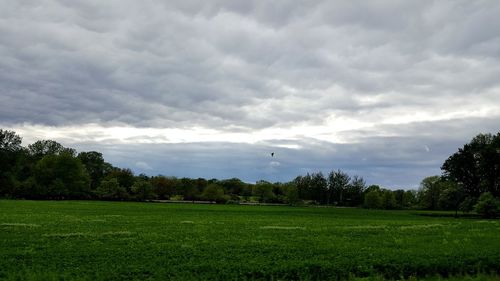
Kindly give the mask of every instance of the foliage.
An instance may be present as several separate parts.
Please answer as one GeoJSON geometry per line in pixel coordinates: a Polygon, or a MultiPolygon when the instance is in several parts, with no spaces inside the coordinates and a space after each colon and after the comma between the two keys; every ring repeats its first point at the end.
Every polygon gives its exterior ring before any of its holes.
{"type": "Polygon", "coordinates": [[[90,192],[89,177],[83,165],[78,159],[68,152],[64,152],[58,155],[50,154],[45,156],[34,166],[33,176],[36,181],[37,191],[39,191],[32,194],[35,198],[48,198],[53,199],[76,198],[86,198],[90,197],[90,192]]]}
{"type": "Polygon", "coordinates": [[[94,151],[84,152],[79,153],[77,157],[85,167],[89,176],[91,181],[90,184],[91,189],[94,190],[99,186],[101,181],[105,174],[109,173],[111,169],[111,165],[105,162],[101,153],[94,151]]]}
{"type": "Polygon", "coordinates": [[[40,159],[48,155],[58,155],[64,152],[70,155],[75,156],[75,150],[70,148],[66,148],[58,142],[51,140],[42,140],[40,141],[36,141],[35,143],[28,145],[28,150],[31,156],[36,159],[40,159]]]}
{"type": "Polygon", "coordinates": [[[39,140],[25,148],[21,146],[21,138],[13,132],[0,129],[0,197],[51,199],[59,199],[98,198],[108,200],[146,200],[155,198],[165,200],[180,198],[187,201],[210,200],[204,198],[218,198],[216,202],[224,202],[229,199],[235,202],[244,201],[299,205],[304,202],[315,205],[358,206],[363,205],[368,208],[399,209],[421,208],[431,210],[462,210],[466,212],[472,210],[480,194],[487,191],[496,196],[500,179],[498,167],[499,135],[479,135],[448,159],[443,166],[443,176],[434,176],[423,179],[419,191],[398,189],[393,191],[374,185],[367,187],[363,178],[357,175],[351,176],[339,169],[333,170],[325,177],[322,172],[310,173],[296,177],[293,181],[283,183],[259,181],[254,184],[244,182],[236,178],[222,180],[197,178],[198,179],[168,177],[160,175],[152,177],[144,174],[135,175],[131,169],[114,167],[105,161],[101,153],[94,151],[76,153],[75,149],[67,148],[54,140],[39,140]],[[213,184],[220,186],[214,191],[213,184]]]}
{"type": "Polygon", "coordinates": [[[379,209],[383,207],[383,203],[380,191],[376,190],[371,190],[365,194],[364,201],[364,207],[366,208],[375,209],[379,209]]]}
{"type": "Polygon", "coordinates": [[[124,199],[128,198],[128,195],[124,187],[120,186],[117,179],[115,178],[111,178],[113,179],[105,180],[101,181],[100,186],[97,188],[96,193],[97,194],[99,198],[107,200],[117,200],[124,199]]]}
{"type": "Polygon", "coordinates": [[[0,129],[0,151],[3,152],[13,152],[21,150],[21,146],[22,138],[12,131],[0,129]]]}
{"type": "Polygon", "coordinates": [[[132,187],[136,180],[133,173],[130,169],[126,168],[124,169],[118,168],[114,168],[107,174],[106,179],[116,178],[118,181],[120,186],[124,187],[127,191],[129,194],[130,192],[132,187]]]}
{"type": "Polygon", "coordinates": [[[151,183],[153,187],[153,189],[155,193],[158,197],[160,199],[170,199],[171,196],[175,194],[177,179],[174,177],[157,176],[152,178],[151,179],[151,183]]]}
{"type": "Polygon", "coordinates": [[[266,181],[259,181],[254,185],[253,190],[253,196],[257,197],[259,202],[267,202],[272,199],[274,195],[272,191],[273,187],[272,184],[266,181]]]}
{"type": "Polygon", "coordinates": [[[292,182],[291,182],[284,185],[286,202],[287,203],[291,205],[300,205],[301,203],[298,190],[296,185],[292,182]]]}
{"type": "Polygon", "coordinates": [[[347,187],[344,198],[345,202],[344,204],[347,206],[358,206],[362,204],[363,202],[363,194],[365,190],[366,186],[366,182],[365,181],[362,177],[356,175],[352,177],[351,181],[347,187]]]}
{"type": "Polygon", "coordinates": [[[478,201],[476,205],[475,206],[475,211],[483,217],[486,218],[496,218],[500,213],[500,201],[496,198],[490,193],[489,192],[485,192],[480,196],[478,201]]]}
{"type": "Polygon", "coordinates": [[[229,197],[224,194],[224,189],[219,184],[213,183],[207,186],[203,192],[202,197],[203,199],[220,203],[224,203],[229,200],[229,197]]]}
{"type": "Polygon", "coordinates": [[[440,195],[438,204],[439,204],[440,209],[445,210],[454,210],[456,216],[461,204],[465,197],[465,193],[462,187],[454,182],[445,180],[441,182],[442,190],[440,195]]]}
{"type": "Polygon", "coordinates": [[[436,175],[437,176],[433,176],[427,177],[423,179],[420,185],[420,189],[418,195],[420,204],[422,208],[431,210],[435,210],[439,209],[439,200],[441,189],[441,177],[436,175]]]}
{"type": "Polygon", "coordinates": [[[448,158],[441,167],[444,177],[463,186],[465,193],[469,196],[477,198],[484,192],[489,192],[496,197],[500,197],[500,132],[495,135],[489,134],[480,134],[473,138],[470,143],[466,144],[455,153],[448,158]]]}
{"type": "Polygon", "coordinates": [[[468,213],[473,210],[475,205],[477,202],[478,201],[469,196],[468,196],[464,198],[464,199],[460,204],[458,209],[465,213],[468,213]]]}
{"type": "Polygon", "coordinates": [[[10,196],[14,194],[16,185],[15,168],[17,161],[22,149],[21,144],[22,139],[12,131],[4,130],[0,129],[0,195],[8,195],[10,196]]]}
{"type": "Polygon", "coordinates": [[[346,201],[345,195],[347,189],[349,185],[350,179],[349,175],[344,172],[340,170],[335,171],[331,171],[328,176],[328,190],[329,192],[328,201],[336,205],[344,206],[346,201]]]}
{"type": "Polygon", "coordinates": [[[153,191],[153,187],[151,183],[149,181],[145,180],[137,180],[133,185],[131,189],[132,193],[133,194],[135,199],[142,200],[154,199],[155,195],[153,191]]]}

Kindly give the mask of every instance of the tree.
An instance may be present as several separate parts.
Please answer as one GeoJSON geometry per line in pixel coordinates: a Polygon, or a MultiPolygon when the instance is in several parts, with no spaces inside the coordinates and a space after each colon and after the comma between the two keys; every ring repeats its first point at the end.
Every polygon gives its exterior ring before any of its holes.
{"type": "Polygon", "coordinates": [[[468,213],[475,209],[474,208],[477,202],[477,200],[476,199],[469,196],[466,196],[463,201],[460,203],[459,208],[462,212],[467,213],[468,213]]]}
{"type": "Polygon", "coordinates": [[[371,190],[365,194],[364,201],[364,206],[365,208],[374,209],[378,209],[382,208],[382,198],[380,194],[380,191],[376,190],[371,190]]]}
{"type": "Polygon", "coordinates": [[[17,135],[12,131],[4,130],[0,129],[0,197],[5,195],[9,195],[13,196],[15,192],[16,182],[16,178],[15,167],[20,155],[22,151],[21,141],[22,141],[21,137],[17,135]]]}
{"type": "Polygon", "coordinates": [[[402,204],[402,208],[409,208],[414,207],[417,203],[417,192],[414,190],[408,190],[404,192],[402,204]]]}
{"type": "Polygon", "coordinates": [[[11,131],[0,129],[0,151],[3,152],[13,152],[21,150],[22,146],[21,147],[22,138],[19,136],[13,131],[11,131]]]}
{"type": "Polygon", "coordinates": [[[496,198],[490,193],[489,192],[485,192],[480,196],[478,201],[476,205],[475,206],[475,211],[479,214],[484,218],[496,218],[500,213],[500,201],[496,198]]]}
{"type": "Polygon", "coordinates": [[[439,206],[439,200],[441,189],[440,183],[441,179],[439,176],[429,176],[431,177],[424,178],[421,183],[418,195],[420,204],[423,208],[431,210],[437,210],[439,206]]]}
{"type": "Polygon", "coordinates": [[[308,200],[311,199],[311,187],[310,189],[311,181],[311,176],[308,172],[305,176],[297,176],[293,181],[296,186],[298,191],[299,197],[300,198],[304,200],[308,200]]]}
{"type": "Polygon", "coordinates": [[[202,194],[202,198],[209,201],[214,201],[218,203],[224,203],[228,200],[228,196],[225,195],[223,187],[218,184],[214,183],[208,185],[205,189],[202,194]]]}
{"type": "Polygon", "coordinates": [[[132,185],[131,190],[134,195],[135,198],[139,200],[146,200],[155,198],[155,195],[153,191],[153,187],[149,181],[145,180],[138,180],[132,185]]]}
{"type": "Polygon", "coordinates": [[[363,194],[366,187],[366,184],[363,178],[359,176],[355,175],[351,180],[350,184],[346,187],[344,199],[345,197],[345,205],[350,206],[358,206],[362,204],[363,204],[363,194]]]}
{"type": "Polygon", "coordinates": [[[36,159],[40,159],[47,155],[58,155],[64,152],[72,156],[76,154],[75,150],[71,148],[66,148],[59,143],[55,141],[51,140],[39,140],[32,144],[28,145],[28,150],[31,156],[36,159]]]}
{"type": "Polygon", "coordinates": [[[465,193],[462,187],[454,182],[450,181],[442,180],[440,183],[440,187],[442,188],[438,202],[440,209],[447,210],[455,210],[455,217],[458,217],[458,212],[460,205],[463,201],[465,197],[465,193]]]}
{"type": "Polygon", "coordinates": [[[391,190],[383,189],[381,190],[382,206],[385,209],[396,209],[397,207],[397,203],[395,198],[395,194],[391,190]]]}
{"type": "Polygon", "coordinates": [[[177,189],[177,194],[182,194],[184,200],[189,200],[191,201],[198,200],[201,192],[198,188],[198,184],[197,181],[189,178],[184,177],[178,180],[176,185],[177,189]]]}
{"type": "Polygon", "coordinates": [[[500,132],[495,135],[489,134],[480,134],[474,137],[470,143],[466,144],[455,153],[448,158],[441,167],[444,177],[461,185],[467,195],[472,197],[477,198],[484,192],[490,192],[494,196],[500,196],[500,132]]]}
{"type": "Polygon", "coordinates": [[[107,200],[120,200],[127,199],[128,195],[125,189],[125,188],[120,186],[117,179],[115,178],[111,178],[113,179],[105,180],[101,181],[100,186],[97,188],[96,193],[99,198],[107,200]]]}
{"type": "Polygon", "coordinates": [[[34,172],[34,179],[35,177],[38,192],[35,194],[44,198],[60,199],[71,198],[87,198],[91,196],[90,188],[89,181],[90,183],[89,177],[81,161],[68,152],[64,152],[59,155],[46,155],[35,165],[34,172]]]}
{"type": "Polygon", "coordinates": [[[340,170],[335,171],[331,171],[328,176],[328,192],[329,194],[327,202],[328,204],[333,203],[337,205],[344,206],[345,204],[345,194],[350,182],[350,177],[345,173],[340,170]]]}
{"type": "Polygon", "coordinates": [[[169,177],[161,176],[162,175],[151,178],[151,183],[153,187],[153,189],[156,195],[157,195],[159,199],[170,199],[171,196],[175,194],[177,179],[173,177],[169,177]]]}
{"type": "Polygon", "coordinates": [[[328,192],[327,181],[321,172],[317,172],[319,173],[313,173],[311,176],[310,185],[311,199],[312,199],[321,204],[327,204],[328,202],[328,192]]]}
{"type": "Polygon", "coordinates": [[[398,189],[393,191],[396,203],[397,208],[400,209],[404,208],[405,191],[401,189],[398,189]]]}
{"type": "Polygon", "coordinates": [[[120,186],[124,187],[126,189],[127,193],[131,193],[131,188],[135,181],[136,180],[133,173],[130,169],[126,168],[125,169],[117,168],[112,168],[112,169],[107,175],[105,178],[108,180],[114,178],[116,178],[120,186]]]}
{"type": "Polygon", "coordinates": [[[90,183],[91,189],[94,190],[99,186],[102,179],[107,171],[106,170],[107,166],[105,162],[101,153],[94,151],[84,152],[79,153],[77,157],[82,163],[85,167],[90,177],[91,182],[90,183]]]}
{"type": "Polygon", "coordinates": [[[301,201],[299,197],[299,193],[297,187],[294,182],[288,182],[290,183],[285,183],[283,187],[284,187],[285,193],[285,199],[288,204],[292,205],[296,205],[300,203],[301,201]]]}
{"type": "Polygon", "coordinates": [[[223,180],[219,182],[219,186],[220,184],[228,194],[239,195],[242,193],[244,188],[246,184],[239,179],[237,178],[233,178],[229,179],[223,180]]]}
{"type": "Polygon", "coordinates": [[[253,196],[259,197],[258,198],[259,202],[266,202],[273,198],[274,196],[272,189],[273,188],[272,184],[266,181],[259,181],[254,185],[253,190],[253,196]]]}

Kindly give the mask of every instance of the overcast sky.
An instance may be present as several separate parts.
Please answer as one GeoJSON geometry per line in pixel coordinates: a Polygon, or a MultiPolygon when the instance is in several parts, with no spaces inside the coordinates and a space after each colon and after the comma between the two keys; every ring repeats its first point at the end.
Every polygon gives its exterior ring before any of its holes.
{"type": "Polygon", "coordinates": [[[259,180],[286,181],[308,172],[341,170],[364,177],[368,183],[393,188],[415,188],[424,177],[439,174],[443,161],[478,133],[499,132],[500,125],[500,1],[227,1],[100,1],[22,1],[0,0],[0,127],[16,131],[26,145],[41,139],[52,139],[81,151],[100,150],[106,160],[119,167],[129,167],[137,173],[222,179],[236,177],[248,182],[259,180]]]}

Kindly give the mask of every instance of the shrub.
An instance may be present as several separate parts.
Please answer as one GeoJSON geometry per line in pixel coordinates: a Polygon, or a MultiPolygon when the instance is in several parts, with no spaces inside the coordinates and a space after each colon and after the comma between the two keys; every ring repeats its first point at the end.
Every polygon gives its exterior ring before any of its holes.
{"type": "Polygon", "coordinates": [[[100,185],[96,190],[96,194],[99,198],[107,200],[115,200],[124,199],[128,198],[128,195],[124,187],[120,186],[116,178],[114,178],[107,180],[103,180],[100,185]]]}
{"type": "Polygon", "coordinates": [[[365,208],[376,209],[382,208],[383,203],[383,199],[380,195],[380,192],[376,190],[373,190],[366,193],[364,200],[364,206],[365,208]]]}
{"type": "Polygon", "coordinates": [[[486,192],[480,195],[478,202],[475,206],[475,211],[479,214],[484,218],[494,218],[498,216],[500,212],[500,204],[499,200],[494,197],[491,193],[487,192],[486,192]]]}

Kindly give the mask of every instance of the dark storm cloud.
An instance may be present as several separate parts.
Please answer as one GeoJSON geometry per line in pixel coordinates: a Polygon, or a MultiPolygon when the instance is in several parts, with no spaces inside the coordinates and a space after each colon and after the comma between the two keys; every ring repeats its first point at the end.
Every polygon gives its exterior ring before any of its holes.
{"type": "Polygon", "coordinates": [[[431,98],[443,95],[465,100],[488,88],[498,87],[498,50],[491,45],[498,41],[499,28],[489,23],[498,14],[500,5],[494,2],[485,2],[480,5],[466,2],[377,1],[366,3],[353,1],[327,2],[303,1],[298,4],[279,1],[275,3],[219,1],[200,3],[180,1],[138,3],[134,2],[48,1],[38,3],[4,2],[1,14],[1,68],[2,102],[10,108],[0,116],[4,123],[28,122],[55,125],[95,122],[131,124],[135,126],[215,126],[223,128],[236,124],[247,128],[275,126],[295,120],[316,122],[317,116],[326,116],[337,110],[361,110],[365,107],[358,100],[365,96],[380,95],[384,101],[407,101],[410,109],[424,99],[431,99],[421,106],[445,107],[447,103],[431,98]],[[258,116],[252,113],[267,103],[272,104],[258,116]],[[334,85],[344,93],[328,92],[334,85]]]}

